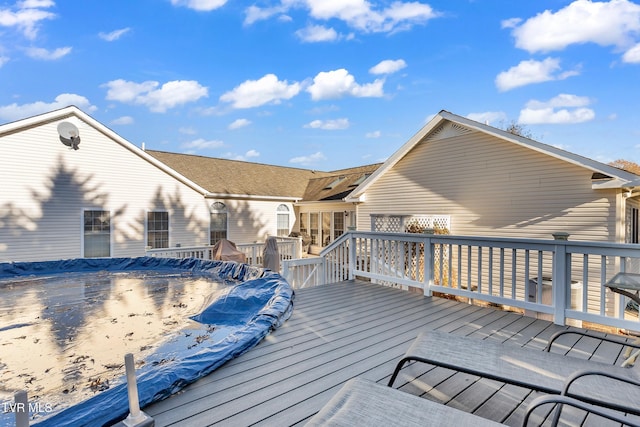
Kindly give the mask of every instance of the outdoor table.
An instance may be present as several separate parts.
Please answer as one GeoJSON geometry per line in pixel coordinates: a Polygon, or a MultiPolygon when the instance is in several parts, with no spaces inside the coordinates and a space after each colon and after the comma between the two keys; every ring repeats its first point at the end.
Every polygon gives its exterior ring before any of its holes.
{"type": "MultiPolygon", "coordinates": [[[[610,280],[605,284],[611,291],[625,296],[631,299],[637,303],[640,311],[640,273],[635,273],[619,272],[610,280]]],[[[631,348],[628,348],[627,361],[623,362],[623,366],[634,363],[635,359],[640,355],[640,350],[637,351],[631,356],[631,348]]]]}

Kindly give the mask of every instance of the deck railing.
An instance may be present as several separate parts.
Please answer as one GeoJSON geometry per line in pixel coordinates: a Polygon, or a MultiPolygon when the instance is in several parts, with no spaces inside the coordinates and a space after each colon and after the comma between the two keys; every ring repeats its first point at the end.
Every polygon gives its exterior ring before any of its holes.
{"type": "Polygon", "coordinates": [[[283,275],[294,288],[322,285],[357,278],[396,287],[420,289],[427,296],[435,292],[503,306],[526,314],[549,319],[558,324],[567,323],[580,326],[583,321],[612,327],[640,331],[637,308],[628,299],[608,289],[605,284],[618,272],[640,272],[640,245],[562,240],[543,240],[398,233],[360,232],[351,231],[342,236],[322,251],[319,257],[300,260],[292,259],[283,263],[283,275]]]}
{"type": "MultiPolygon", "coordinates": [[[[177,247],[146,250],[146,255],[154,257],[181,258],[195,258],[211,260],[213,246],[209,245],[205,246],[183,247],[177,247]]],[[[287,260],[298,259],[302,257],[302,243],[301,238],[281,237],[277,237],[278,251],[281,263],[287,260]]],[[[245,254],[247,260],[247,264],[257,266],[263,266],[263,255],[264,243],[245,243],[241,244],[236,244],[236,248],[245,254]]]]}

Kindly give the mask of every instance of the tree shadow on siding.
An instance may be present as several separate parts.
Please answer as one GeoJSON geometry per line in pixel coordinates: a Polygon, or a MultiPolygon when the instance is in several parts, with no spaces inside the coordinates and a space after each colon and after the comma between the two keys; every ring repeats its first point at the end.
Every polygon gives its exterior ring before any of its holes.
{"type": "MultiPolygon", "coordinates": [[[[2,257],[2,253],[13,249],[18,245],[25,245],[24,253],[30,255],[36,254],[35,258],[42,260],[55,260],[82,257],[80,250],[83,237],[83,209],[94,210],[107,210],[108,194],[100,189],[100,185],[92,184],[93,176],[89,175],[84,178],[66,166],[61,157],[56,167],[52,170],[43,190],[32,189],[30,195],[34,205],[32,209],[19,208],[11,201],[0,207],[0,256],[3,261],[13,261],[2,257]],[[77,230],[76,234],[65,232],[66,230],[77,230]]],[[[51,332],[60,348],[64,347],[74,340],[86,320],[96,314],[109,296],[110,286],[104,283],[86,283],[82,281],[72,281],[53,288],[45,286],[38,292],[37,302],[41,311],[40,317],[52,326],[51,332]],[[85,299],[86,294],[93,294],[92,303],[87,305],[85,299]],[[105,292],[95,293],[95,286],[99,286],[105,292]]],[[[9,323],[15,320],[20,314],[10,309],[2,314],[2,323],[9,323]]],[[[121,215],[124,208],[112,212],[112,220],[121,215]]],[[[4,304],[10,307],[11,300],[4,304]]],[[[5,294],[0,291],[0,299],[5,294]]]]}

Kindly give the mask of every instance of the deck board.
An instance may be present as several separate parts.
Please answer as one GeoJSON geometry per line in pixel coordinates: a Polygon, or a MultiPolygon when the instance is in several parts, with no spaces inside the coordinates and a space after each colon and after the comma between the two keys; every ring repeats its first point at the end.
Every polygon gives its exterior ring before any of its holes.
{"type": "MultiPolygon", "coordinates": [[[[292,317],[253,349],[226,364],[172,397],[143,409],[155,419],[156,426],[224,426],[275,425],[282,426],[302,424],[320,409],[336,392],[345,381],[357,376],[386,384],[396,364],[421,330],[432,329],[515,344],[536,351],[543,349],[550,335],[565,328],[518,314],[404,291],[363,282],[352,281],[327,286],[297,290],[292,317]]],[[[536,395],[529,390],[422,364],[409,364],[394,386],[404,391],[448,404],[509,425],[516,425],[520,422],[525,404],[536,395]]],[[[592,356],[600,361],[614,361],[620,357],[621,349],[598,343],[598,340],[580,340],[572,336],[563,337],[556,351],[587,358],[592,356]]]]}

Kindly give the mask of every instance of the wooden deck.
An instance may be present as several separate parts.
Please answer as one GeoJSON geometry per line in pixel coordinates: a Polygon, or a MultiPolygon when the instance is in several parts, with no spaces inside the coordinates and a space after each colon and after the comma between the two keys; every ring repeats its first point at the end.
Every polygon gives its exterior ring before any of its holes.
{"type": "MultiPolygon", "coordinates": [[[[397,362],[420,331],[426,329],[436,329],[457,334],[508,342],[538,351],[544,348],[549,336],[563,327],[517,314],[399,290],[357,281],[299,290],[296,294],[294,313],[288,321],[256,347],[168,399],[145,408],[145,412],[154,418],[157,426],[248,426],[253,425],[286,426],[303,424],[324,405],[346,380],[357,376],[386,384],[397,362]]],[[[510,425],[520,425],[524,405],[537,395],[528,390],[424,364],[412,364],[402,371],[393,387],[510,425]]],[[[616,363],[622,360],[620,346],[606,345],[594,339],[572,337],[564,340],[558,350],[579,358],[590,358],[608,363],[616,363]]]]}

